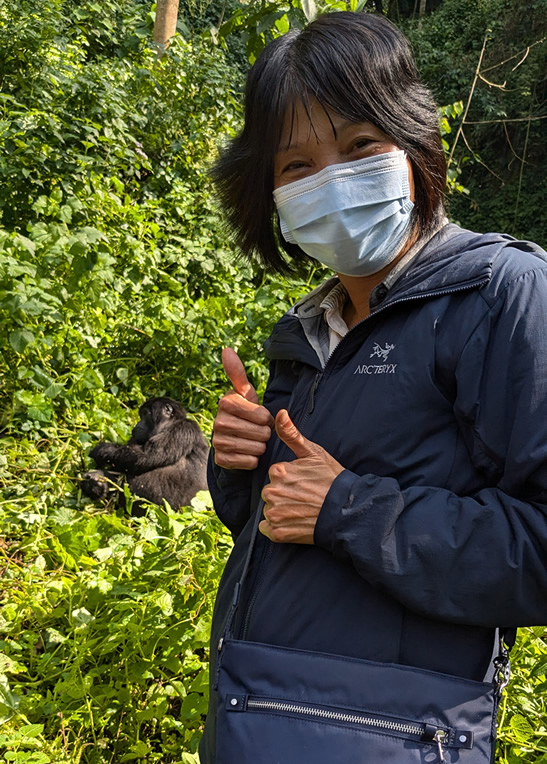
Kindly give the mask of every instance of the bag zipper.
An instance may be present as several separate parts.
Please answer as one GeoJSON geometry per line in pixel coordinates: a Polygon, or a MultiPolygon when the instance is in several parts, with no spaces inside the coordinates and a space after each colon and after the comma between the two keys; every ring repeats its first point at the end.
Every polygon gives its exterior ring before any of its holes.
{"type": "Polygon", "coordinates": [[[296,702],[288,700],[256,697],[244,695],[228,694],[226,700],[226,710],[231,711],[248,711],[290,714],[313,720],[344,723],[383,732],[406,736],[424,744],[436,745],[440,762],[446,762],[445,750],[447,746],[473,748],[473,736],[471,732],[451,729],[428,723],[389,718],[356,711],[351,711],[330,707],[296,702]]]}

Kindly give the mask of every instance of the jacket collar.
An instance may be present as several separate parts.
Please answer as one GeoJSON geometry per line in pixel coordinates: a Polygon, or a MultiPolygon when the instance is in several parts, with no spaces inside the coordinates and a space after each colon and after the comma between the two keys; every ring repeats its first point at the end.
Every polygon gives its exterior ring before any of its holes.
{"type": "MultiPolygon", "coordinates": [[[[391,290],[386,291],[385,297],[371,313],[370,317],[389,308],[390,305],[410,299],[425,299],[447,293],[477,288],[489,282],[492,275],[493,264],[500,251],[508,244],[515,241],[511,236],[499,234],[479,234],[468,231],[453,224],[447,224],[415,255],[410,265],[395,282],[391,290]]],[[[270,337],[265,344],[266,355],[271,360],[298,360],[319,369],[321,365],[316,353],[307,340],[294,306],[288,311],[275,326],[270,337]]],[[[336,280],[335,276],[326,282],[331,289],[336,280]]],[[[324,283],[314,291],[322,293],[325,287],[324,283]]],[[[304,298],[297,306],[308,299],[304,298]]]]}
{"type": "Polygon", "coordinates": [[[448,224],[441,229],[425,246],[417,255],[409,267],[396,282],[381,306],[383,308],[391,302],[409,297],[432,295],[445,292],[468,288],[474,284],[480,285],[490,280],[493,264],[500,251],[513,239],[508,236],[497,234],[478,234],[465,230],[454,224],[448,224]]]}

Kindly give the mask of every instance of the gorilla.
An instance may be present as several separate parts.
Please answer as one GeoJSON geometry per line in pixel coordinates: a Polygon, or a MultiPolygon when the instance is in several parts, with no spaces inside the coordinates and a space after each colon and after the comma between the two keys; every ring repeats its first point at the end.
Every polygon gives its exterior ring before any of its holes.
{"type": "MultiPolygon", "coordinates": [[[[132,494],[162,506],[164,498],[174,510],[188,505],[197,492],[207,488],[206,477],[206,467],[209,449],[203,434],[196,423],[186,418],[186,411],[179,403],[167,397],[155,397],[145,402],[139,409],[140,420],[134,428],[127,444],[101,442],[91,450],[90,455],[99,469],[84,474],[81,486],[83,494],[95,500],[107,499],[115,492],[120,476],[125,477],[132,494]]],[[[137,501],[133,506],[133,514],[143,514],[137,501]]]]}

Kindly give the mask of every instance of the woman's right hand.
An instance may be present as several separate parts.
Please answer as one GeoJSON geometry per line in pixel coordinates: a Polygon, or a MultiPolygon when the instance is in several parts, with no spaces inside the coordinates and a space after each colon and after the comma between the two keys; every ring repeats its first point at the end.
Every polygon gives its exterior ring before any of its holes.
{"type": "Polygon", "coordinates": [[[220,399],[217,415],[214,422],[212,443],[214,448],[215,463],[221,468],[251,470],[257,467],[259,457],[263,454],[274,427],[274,420],[268,409],[260,405],[255,389],[248,381],[244,367],[236,352],[230,348],[225,348],[222,353],[222,362],[227,375],[234,387],[220,399]]]}

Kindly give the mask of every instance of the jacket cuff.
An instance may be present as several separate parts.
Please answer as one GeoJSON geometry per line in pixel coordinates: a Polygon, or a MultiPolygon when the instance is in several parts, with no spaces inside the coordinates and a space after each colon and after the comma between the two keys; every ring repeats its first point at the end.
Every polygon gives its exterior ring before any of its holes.
{"type": "Polygon", "coordinates": [[[337,533],[344,510],[353,504],[354,498],[352,489],[359,476],[348,470],[344,470],[334,480],[325,498],[316,523],[314,534],[314,543],[340,558],[346,556],[341,550],[339,540],[337,544],[337,533]]]}

